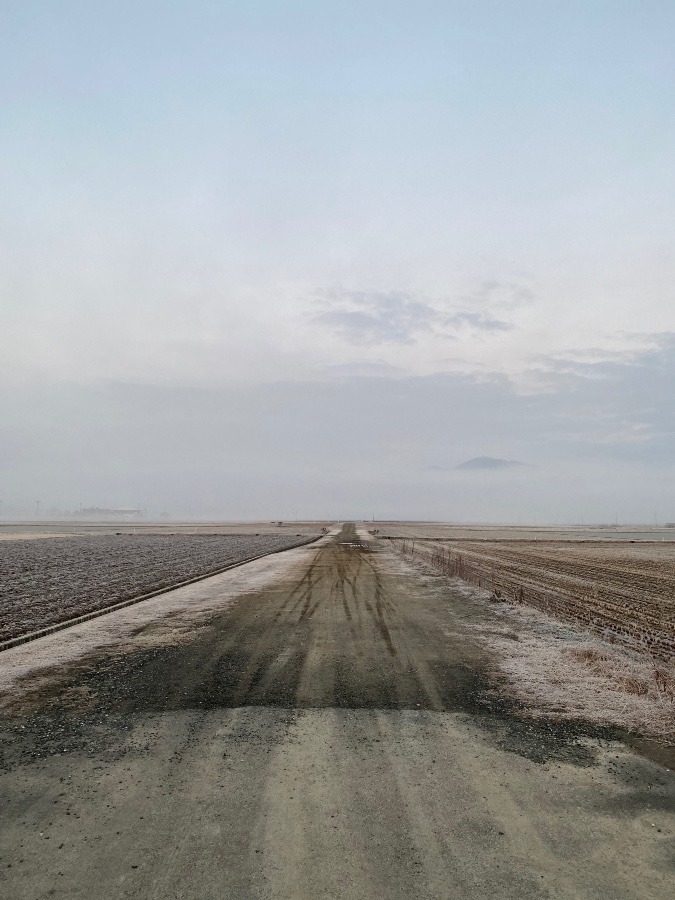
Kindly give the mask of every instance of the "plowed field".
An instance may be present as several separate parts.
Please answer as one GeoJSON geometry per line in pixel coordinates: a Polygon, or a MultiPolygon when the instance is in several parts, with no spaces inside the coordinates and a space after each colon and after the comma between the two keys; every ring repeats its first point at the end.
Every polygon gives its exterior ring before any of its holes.
{"type": "Polygon", "coordinates": [[[187,579],[214,571],[247,558],[307,543],[307,536],[273,535],[139,535],[127,535],[85,536],[6,541],[0,544],[0,642],[158,589],[169,588],[187,579]]]}
{"type": "MultiPolygon", "coordinates": [[[[425,558],[439,570],[487,588],[504,598],[525,603],[581,623],[601,634],[640,649],[647,649],[661,656],[675,656],[675,544],[668,542],[641,543],[601,542],[447,541],[414,541],[414,553],[425,558]]],[[[395,541],[401,549],[412,553],[412,541],[395,541]]]]}

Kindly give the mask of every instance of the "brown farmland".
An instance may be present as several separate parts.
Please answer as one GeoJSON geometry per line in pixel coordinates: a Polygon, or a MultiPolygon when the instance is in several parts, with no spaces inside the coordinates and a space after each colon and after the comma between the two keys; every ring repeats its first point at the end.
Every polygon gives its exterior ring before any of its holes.
{"type": "Polygon", "coordinates": [[[529,604],[553,615],[579,623],[606,638],[663,658],[675,657],[675,543],[670,542],[572,541],[516,541],[426,540],[394,539],[394,543],[405,554],[413,554],[427,561],[437,570],[492,591],[499,598],[529,604]]]}

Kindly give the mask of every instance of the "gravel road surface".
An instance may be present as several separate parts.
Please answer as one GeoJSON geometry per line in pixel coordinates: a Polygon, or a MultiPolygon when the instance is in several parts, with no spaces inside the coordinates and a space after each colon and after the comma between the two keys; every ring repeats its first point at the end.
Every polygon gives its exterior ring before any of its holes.
{"type": "MultiPolygon", "coordinates": [[[[483,613],[440,578],[426,576],[397,559],[389,548],[345,526],[339,535],[289,553],[290,563],[270,583],[257,584],[219,612],[215,609],[171,641],[171,618],[158,631],[149,625],[127,644],[104,648],[42,674],[33,692],[29,676],[0,718],[4,753],[1,772],[0,895],[19,900],[105,898],[364,898],[671,898],[674,874],[675,788],[671,755],[636,756],[615,733],[586,725],[536,719],[494,690],[491,661],[471,636],[483,613]]],[[[38,655],[58,635],[27,645],[38,655]]]]}

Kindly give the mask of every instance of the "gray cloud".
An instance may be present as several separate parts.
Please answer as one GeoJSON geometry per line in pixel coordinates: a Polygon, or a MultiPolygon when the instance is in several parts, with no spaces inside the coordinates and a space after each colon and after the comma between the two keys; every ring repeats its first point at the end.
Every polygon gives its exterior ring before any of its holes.
{"type": "Polygon", "coordinates": [[[431,306],[401,292],[340,292],[332,291],[320,302],[326,309],[314,317],[314,321],[332,330],[345,339],[353,343],[369,345],[387,343],[411,344],[420,332],[430,331],[441,318],[440,313],[431,306]]]}
{"type": "Polygon", "coordinates": [[[393,378],[405,376],[405,369],[380,361],[358,360],[351,363],[338,364],[325,366],[322,371],[330,377],[335,377],[339,378],[348,377],[386,377],[393,378]]]}
{"type": "Polygon", "coordinates": [[[503,320],[493,318],[488,315],[478,312],[462,312],[449,316],[442,321],[446,327],[457,329],[469,329],[476,332],[504,332],[512,330],[513,325],[503,320]]]}
{"type": "MultiPolygon", "coordinates": [[[[319,302],[323,310],[313,317],[313,321],[330,330],[351,343],[366,345],[389,344],[412,344],[419,335],[433,333],[452,341],[461,333],[496,333],[509,331],[513,328],[512,324],[484,310],[447,310],[448,302],[435,306],[402,292],[330,291],[319,302]]],[[[483,305],[503,287],[495,285],[491,288],[482,288],[478,297],[471,300],[473,305],[483,305]]]]}
{"type": "Polygon", "coordinates": [[[541,359],[532,376],[546,392],[533,397],[533,403],[552,411],[551,424],[556,423],[547,436],[572,445],[583,444],[587,449],[595,445],[615,445],[615,452],[623,456],[658,458],[665,462],[673,459],[673,442],[675,438],[675,412],[672,402],[672,390],[675,383],[675,332],[648,336],[657,345],[650,349],[618,352],[597,361],[554,357],[541,359]]]}
{"type": "Polygon", "coordinates": [[[536,296],[530,287],[511,281],[486,280],[475,291],[461,299],[466,304],[505,312],[531,305],[536,302],[536,296]]]}

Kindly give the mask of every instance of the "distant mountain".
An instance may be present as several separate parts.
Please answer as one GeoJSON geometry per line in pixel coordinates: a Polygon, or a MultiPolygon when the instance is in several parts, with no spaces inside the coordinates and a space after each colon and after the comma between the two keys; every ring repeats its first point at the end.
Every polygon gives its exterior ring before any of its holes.
{"type": "Polygon", "coordinates": [[[481,456],[466,461],[455,467],[456,470],[494,470],[510,468],[523,467],[528,465],[520,461],[481,456]]]}

